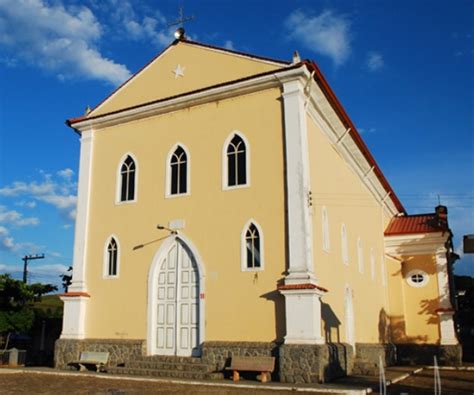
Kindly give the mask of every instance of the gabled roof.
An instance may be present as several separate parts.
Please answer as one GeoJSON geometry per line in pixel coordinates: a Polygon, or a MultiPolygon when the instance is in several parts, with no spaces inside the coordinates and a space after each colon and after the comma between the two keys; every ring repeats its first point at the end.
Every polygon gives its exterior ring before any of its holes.
{"type": "Polygon", "coordinates": [[[435,213],[428,214],[412,215],[393,217],[387,228],[384,233],[385,236],[405,235],[412,234],[443,232],[448,230],[446,223],[440,222],[435,213]]]}
{"type": "Polygon", "coordinates": [[[349,133],[367,161],[373,168],[373,172],[387,193],[387,195],[394,204],[398,212],[406,214],[406,211],[366,145],[362,139],[356,128],[317,65],[314,61],[305,60],[299,63],[293,64],[289,62],[253,55],[246,53],[217,47],[185,39],[175,40],[175,41],[166,48],[138,72],[118,88],[87,115],[67,120],[68,126],[74,127],[74,124],[87,120],[98,119],[106,116],[112,114],[120,113],[135,108],[140,108],[155,103],[162,102],[195,93],[202,92],[226,85],[230,85],[240,81],[249,80],[271,74],[283,73],[288,70],[300,67],[304,65],[308,70],[314,74],[314,79],[322,91],[344,126],[349,129],[349,133]],[[233,79],[197,89],[179,93],[168,97],[161,97],[155,100],[139,103],[135,105],[116,109],[112,111],[97,112],[98,109],[127,85],[131,81],[172,47],[181,42],[193,47],[202,48],[207,48],[217,52],[231,54],[235,56],[262,62],[272,66],[272,69],[257,74],[242,76],[241,78],[233,79]]]}
{"type": "Polygon", "coordinates": [[[105,114],[138,104],[142,104],[221,83],[272,70],[277,70],[290,64],[289,62],[254,55],[200,43],[186,39],[179,39],[174,41],[137,72],[115,90],[87,114],[85,118],[105,114]],[[186,70],[186,78],[182,79],[172,75],[172,68],[178,65],[182,66],[185,61],[182,71],[186,70]]]}

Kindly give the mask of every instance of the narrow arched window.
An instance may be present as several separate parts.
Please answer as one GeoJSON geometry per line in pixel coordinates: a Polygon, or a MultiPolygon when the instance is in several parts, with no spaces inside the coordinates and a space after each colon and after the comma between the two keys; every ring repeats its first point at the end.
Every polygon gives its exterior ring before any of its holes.
{"type": "Polygon", "coordinates": [[[134,161],[129,154],[124,161],[121,167],[120,172],[121,182],[120,197],[120,201],[133,201],[135,198],[135,188],[136,170],[136,166],[134,161]]]}
{"type": "Polygon", "coordinates": [[[330,248],[329,229],[329,222],[328,215],[326,207],[322,207],[322,226],[323,246],[323,250],[327,252],[329,252],[330,248]]]}
{"type": "Polygon", "coordinates": [[[235,134],[229,143],[227,147],[227,186],[232,187],[232,186],[245,185],[247,184],[247,149],[246,145],[244,141],[239,135],[235,134]]]}
{"type": "Polygon", "coordinates": [[[107,255],[106,253],[107,259],[106,261],[107,265],[107,276],[117,276],[118,270],[118,245],[115,239],[112,237],[109,242],[107,248],[107,255]]]}
{"type": "Polygon", "coordinates": [[[361,238],[358,238],[357,243],[358,262],[358,268],[360,273],[363,273],[364,271],[363,249],[361,238]]]}
{"type": "Polygon", "coordinates": [[[341,229],[341,249],[342,259],[343,263],[347,265],[349,260],[348,253],[347,230],[346,232],[346,229],[345,224],[342,224],[341,229]]]}
{"type": "Polygon", "coordinates": [[[180,146],[178,146],[172,155],[170,161],[170,171],[171,175],[170,180],[170,194],[173,195],[182,194],[186,194],[188,189],[187,183],[188,161],[187,155],[184,149],[180,146]]]}
{"type": "Polygon", "coordinates": [[[247,230],[245,237],[246,253],[246,265],[248,269],[261,268],[260,239],[260,235],[258,229],[252,222],[247,230]]]}

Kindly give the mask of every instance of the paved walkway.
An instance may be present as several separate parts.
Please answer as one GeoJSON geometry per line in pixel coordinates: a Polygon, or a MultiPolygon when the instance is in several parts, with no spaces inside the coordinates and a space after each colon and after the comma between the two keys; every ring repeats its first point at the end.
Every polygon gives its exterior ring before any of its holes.
{"type": "MultiPolygon", "coordinates": [[[[66,371],[61,371],[50,368],[38,368],[0,369],[0,386],[2,394],[31,393],[53,394],[62,393],[67,389],[68,394],[117,394],[165,393],[226,394],[268,394],[288,395],[297,392],[320,394],[364,394],[372,392],[378,393],[379,382],[378,377],[356,376],[345,377],[327,384],[292,385],[278,383],[268,383],[264,384],[252,381],[242,381],[235,383],[229,380],[203,381],[166,379],[162,378],[147,378],[132,376],[120,376],[103,373],[66,371]]],[[[419,367],[389,367],[386,372],[386,378],[389,385],[387,389],[388,394],[399,394],[404,392],[410,394],[433,394],[434,373],[432,369],[419,367]]],[[[474,394],[474,367],[470,366],[463,369],[447,368],[442,368],[440,372],[443,394],[474,394]]]]}

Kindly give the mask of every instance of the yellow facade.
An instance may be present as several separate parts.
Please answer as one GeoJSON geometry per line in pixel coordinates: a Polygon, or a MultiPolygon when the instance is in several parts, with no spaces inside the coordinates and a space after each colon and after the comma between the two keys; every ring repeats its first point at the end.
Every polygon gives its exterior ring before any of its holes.
{"type": "Polygon", "coordinates": [[[205,265],[206,277],[205,303],[207,316],[220,319],[209,319],[206,326],[207,340],[245,340],[270,341],[283,336],[276,333],[275,306],[270,293],[275,291],[276,281],[285,269],[284,196],[283,182],[282,129],[280,118],[273,115],[280,112],[279,100],[280,90],[272,89],[263,92],[188,109],[102,130],[97,134],[94,153],[95,170],[92,182],[91,229],[87,261],[90,268],[87,279],[91,295],[90,315],[97,318],[88,321],[87,336],[93,338],[146,338],[147,279],[151,264],[161,242],[156,242],[134,251],[133,247],[166,236],[166,232],[156,230],[156,224],[166,224],[175,219],[184,219],[186,225],[182,233],[194,243],[205,265]],[[250,185],[247,189],[222,190],[222,153],[225,140],[235,131],[242,133],[249,141],[251,158],[250,185]],[[164,180],[168,153],[178,142],[186,147],[190,154],[190,194],[186,196],[166,197],[164,180]],[[240,238],[244,225],[252,218],[263,228],[266,248],[265,254],[265,270],[261,272],[240,272],[240,238]],[[137,202],[116,204],[117,170],[126,153],[133,153],[138,167],[137,202]],[[117,236],[121,250],[119,279],[102,279],[105,244],[112,233],[117,236]],[[252,324],[257,317],[262,323],[256,327],[252,324]],[[223,233],[233,237],[221,238],[223,233]],[[267,149],[271,140],[272,150],[267,149]],[[247,311],[251,304],[252,312],[247,311]]]}
{"type": "MultiPolygon", "coordinates": [[[[171,237],[168,231],[156,229],[158,224],[166,226],[180,222],[178,234],[191,243],[204,274],[199,303],[204,314],[205,341],[226,341],[283,342],[287,333],[285,310],[290,307],[277,288],[293,269],[288,239],[295,236],[287,230],[296,223],[289,216],[289,200],[300,193],[290,190],[289,178],[301,176],[287,172],[288,161],[293,159],[289,141],[295,131],[284,130],[293,114],[286,109],[281,97],[286,100],[280,76],[273,76],[259,88],[238,86],[230,88],[243,90],[217,99],[172,106],[177,96],[227,82],[282,69],[288,66],[178,41],[82,120],[82,132],[91,134],[90,173],[86,183],[87,196],[79,200],[89,220],[76,228],[76,249],[85,274],[76,287],[81,298],[87,297],[84,332],[76,336],[89,339],[149,339],[150,313],[150,274],[161,246],[171,237]],[[248,186],[232,189],[223,188],[225,143],[235,133],[242,135],[249,146],[248,186]],[[249,220],[255,221],[262,229],[264,268],[258,271],[245,271],[241,269],[242,233],[249,220]],[[167,189],[170,152],[179,144],[188,152],[188,194],[169,196],[167,189]],[[135,201],[119,202],[120,167],[128,154],[134,158],[136,167],[135,201]],[[107,244],[112,236],[117,240],[119,252],[117,276],[107,277],[107,244]],[[136,116],[130,109],[158,100],[171,104],[165,111],[136,116]],[[184,68],[184,76],[173,73],[178,65],[184,68]]],[[[313,256],[309,266],[319,286],[329,290],[322,296],[321,331],[326,342],[371,343],[439,343],[440,337],[437,310],[439,295],[436,254],[388,256],[384,231],[392,217],[384,202],[357,171],[308,111],[303,110],[308,132],[301,151],[307,150],[311,201],[310,216],[313,256]],[[412,288],[404,278],[413,269],[423,270],[430,277],[424,288],[412,288]],[[343,223],[347,242],[347,260],[344,252],[343,223]]],[[[302,284],[314,288],[314,283],[302,284]]]]}

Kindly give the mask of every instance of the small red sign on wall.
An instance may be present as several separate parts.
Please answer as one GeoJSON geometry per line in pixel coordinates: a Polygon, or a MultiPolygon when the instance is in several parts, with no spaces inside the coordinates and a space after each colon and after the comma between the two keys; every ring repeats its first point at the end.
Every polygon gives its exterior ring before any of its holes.
{"type": "Polygon", "coordinates": [[[205,298],[205,294],[204,293],[200,293],[200,299],[204,299],[205,298]]]}

